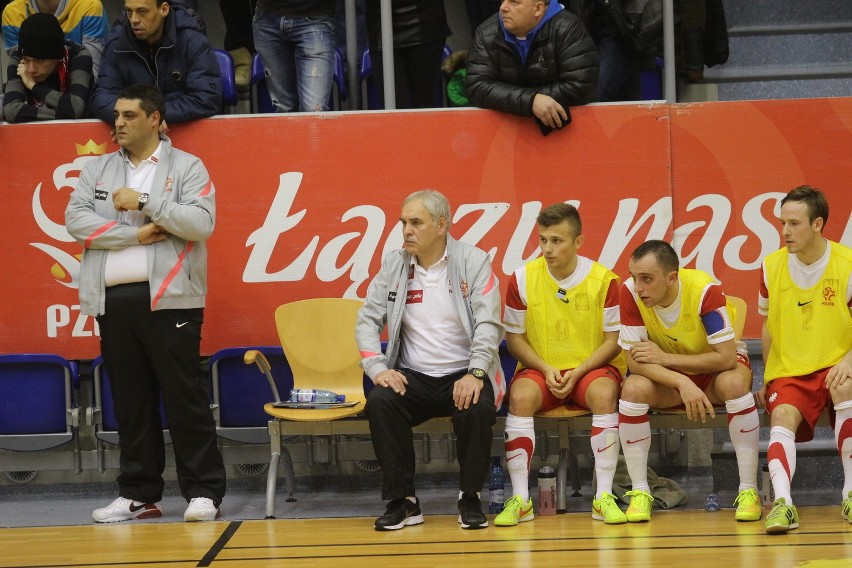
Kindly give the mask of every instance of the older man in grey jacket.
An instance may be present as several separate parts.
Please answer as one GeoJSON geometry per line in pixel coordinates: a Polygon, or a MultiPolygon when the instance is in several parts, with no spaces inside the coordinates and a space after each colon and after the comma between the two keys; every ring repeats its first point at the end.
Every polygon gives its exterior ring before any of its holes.
{"type": "Polygon", "coordinates": [[[459,523],[465,529],[480,529],[488,526],[478,494],[487,476],[493,425],[506,390],[497,350],[503,334],[499,287],[486,252],[449,236],[451,217],[448,200],[437,191],[425,190],[410,195],[403,203],[401,216],[404,246],[385,255],[381,269],[370,285],[356,325],[356,338],[364,369],[376,387],[369,392],[366,409],[374,448],[383,472],[383,498],[389,501],[385,514],[376,520],[375,530],[393,530],[424,522],[414,487],[415,460],[412,427],[436,416],[451,416],[457,440],[457,458],[460,466],[459,523]],[[380,335],[387,324],[388,342],[384,355],[381,349],[380,335]]]}
{"type": "Polygon", "coordinates": [[[84,246],[79,282],[81,311],[98,318],[102,353],[112,389],[121,450],[118,499],[92,513],[96,523],[161,517],[165,454],[158,409],[162,394],[174,449],[178,479],[182,495],[190,503],[183,516],[186,521],[215,520],[225,491],[225,471],[199,363],[201,331],[207,288],[206,245],[215,225],[215,191],[207,170],[198,158],[176,149],[159,131],[165,112],[165,101],[156,86],[136,85],[122,89],[115,104],[115,135],[121,150],[86,163],[65,213],[68,232],[84,246]]]}

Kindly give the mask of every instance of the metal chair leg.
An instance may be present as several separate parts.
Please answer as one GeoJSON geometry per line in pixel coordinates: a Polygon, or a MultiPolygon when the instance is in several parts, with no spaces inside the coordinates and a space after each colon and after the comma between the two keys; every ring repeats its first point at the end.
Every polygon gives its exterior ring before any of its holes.
{"type": "Polygon", "coordinates": [[[289,502],[295,502],[297,501],[294,495],[296,488],[296,483],[293,463],[291,455],[286,447],[287,446],[281,446],[281,458],[284,464],[285,484],[289,495],[286,501],[289,502]]]}
{"type": "Polygon", "coordinates": [[[556,492],[557,496],[556,511],[561,514],[567,512],[567,483],[569,463],[569,454],[570,452],[568,448],[560,448],[560,456],[557,468],[557,482],[556,492]]]}
{"type": "Polygon", "coordinates": [[[268,429],[270,437],[271,458],[267,477],[266,500],[266,519],[274,519],[274,505],[279,464],[281,455],[281,443],[280,426],[278,420],[270,420],[268,423],[268,429]]]}

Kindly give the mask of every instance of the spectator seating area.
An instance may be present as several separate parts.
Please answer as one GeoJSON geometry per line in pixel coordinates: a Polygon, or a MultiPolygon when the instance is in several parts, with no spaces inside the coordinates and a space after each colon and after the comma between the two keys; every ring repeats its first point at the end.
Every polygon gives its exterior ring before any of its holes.
{"type": "MultiPolygon", "coordinates": [[[[358,75],[361,88],[360,110],[379,110],[384,109],[373,72],[373,68],[369,48],[360,53],[358,75]]],[[[259,55],[255,54],[252,63],[249,97],[250,113],[269,113],[274,112],[266,84],[263,65],[259,55]]],[[[348,100],[346,62],[345,55],[338,50],[335,50],[333,89],[329,106],[333,111],[350,110],[346,105],[348,100]]],[[[223,113],[232,113],[238,99],[233,76],[233,61],[228,53],[222,50],[216,50],[223,76],[223,113]]],[[[662,100],[662,81],[663,59],[655,58],[655,67],[641,72],[641,97],[646,100],[662,100]]],[[[435,97],[435,108],[447,107],[446,82],[443,82],[442,87],[435,97]]],[[[453,51],[445,45],[442,56],[442,61],[451,55],[453,51]]]]}

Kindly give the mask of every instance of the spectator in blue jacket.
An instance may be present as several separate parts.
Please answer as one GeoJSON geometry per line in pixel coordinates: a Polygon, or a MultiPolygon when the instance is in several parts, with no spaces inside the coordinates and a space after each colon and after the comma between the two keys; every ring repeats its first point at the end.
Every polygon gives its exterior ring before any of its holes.
{"type": "Polygon", "coordinates": [[[164,0],[125,0],[125,17],[109,33],[103,55],[97,85],[90,104],[92,115],[112,125],[114,119],[113,112],[120,89],[135,84],[155,84],[164,95],[168,120],[173,123],[185,122],[214,115],[221,107],[221,80],[218,64],[207,37],[201,30],[197,19],[179,6],[171,6],[164,0]]]}

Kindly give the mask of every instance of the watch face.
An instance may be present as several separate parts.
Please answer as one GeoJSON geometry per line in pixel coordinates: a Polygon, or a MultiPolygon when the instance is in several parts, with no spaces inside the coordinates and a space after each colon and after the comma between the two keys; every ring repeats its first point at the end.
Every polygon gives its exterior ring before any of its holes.
{"type": "Polygon", "coordinates": [[[484,370],[480,369],[476,368],[478,369],[472,369],[470,373],[472,375],[476,378],[479,379],[483,379],[485,378],[487,374],[484,370]]]}

